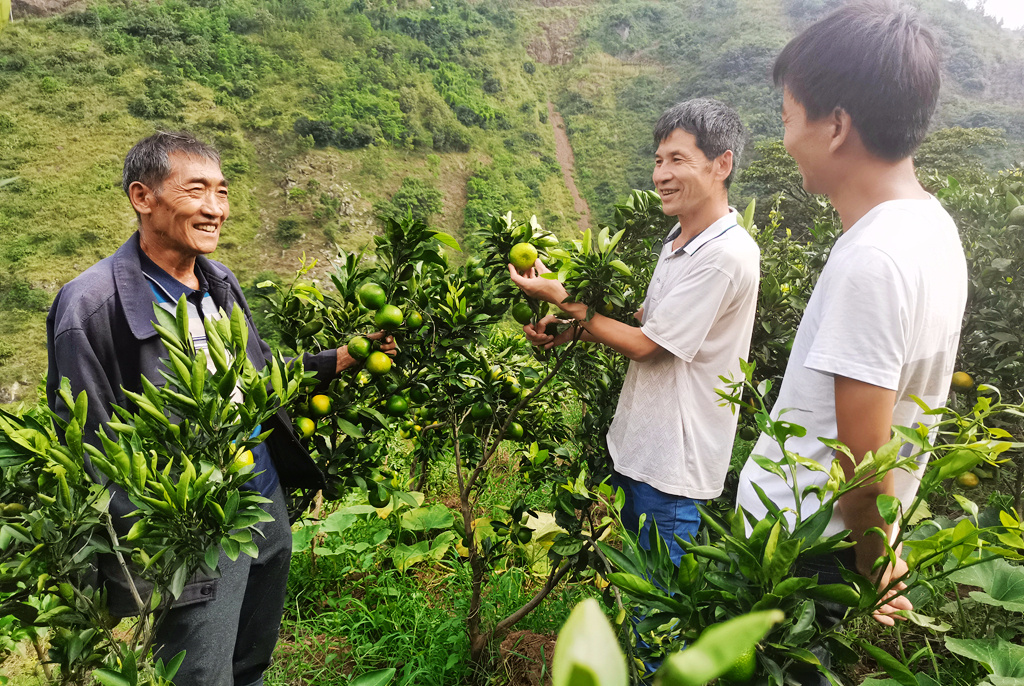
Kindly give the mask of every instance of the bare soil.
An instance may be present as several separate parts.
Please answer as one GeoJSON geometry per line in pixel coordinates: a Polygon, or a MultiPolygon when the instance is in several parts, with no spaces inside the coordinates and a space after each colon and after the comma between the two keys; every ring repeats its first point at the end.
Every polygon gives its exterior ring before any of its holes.
{"type": "Polygon", "coordinates": [[[566,132],[564,122],[560,114],[555,110],[552,102],[548,101],[547,104],[549,120],[553,129],[556,146],[556,157],[562,170],[564,181],[573,200],[575,211],[579,214],[578,225],[581,230],[585,230],[591,226],[590,208],[580,194],[573,177],[575,166],[573,151],[566,132]]]}
{"type": "Polygon", "coordinates": [[[556,637],[550,634],[538,634],[528,631],[518,631],[509,635],[500,645],[501,663],[510,686],[547,686],[551,684],[551,669],[556,637]]]}

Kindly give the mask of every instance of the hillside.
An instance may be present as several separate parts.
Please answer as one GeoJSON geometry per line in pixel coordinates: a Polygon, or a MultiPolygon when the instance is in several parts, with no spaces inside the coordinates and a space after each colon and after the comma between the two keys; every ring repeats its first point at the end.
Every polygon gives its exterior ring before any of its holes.
{"type": "MultiPolygon", "coordinates": [[[[532,214],[563,238],[572,234],[588,210],[593,221],[607,220],[612,204],[633,187],[649,187],[650,126],[665,105],[695,95],[717,96],[738,107],[756,141],[780,136],[779,96],[766,78],[774,55],[795,31],[837,3],[833,0],[689,0],[627,2],[562,0],[167,0],[163,3],[120,0],[77,4],[64,16],[16,21],[0,32],[0,403],[31,396],[45,369],[44,313],[59,286],[117,247],[132,230],[134,217],[120,190],[120,164],[130,144],[156,129],[189,128],[219,146],[232,184],[232,215],[216,255],[250,284],[263,272],[290,273],[304,256],[327,262],[339,246],[365,246],[378,227],[376,214],[413,209],[462,239],[494,211],[532,214]],[[575,155],[575,182],[585,202],[575,202],[563,176],[568,150],[555,144],[561,118],[575,155]]],[[[1002,128],[1009,142],[991,164],[1020,160],[1024,139],[1024,53],[1021,34],[1001,30],[993,21],[947,0],[918,0],[939,32],[946,55],[946,87],[937,125],[1002,128]]],[[[737,198],[752,192],[738,184],[737,198]]],[[[758,155],[752,144],[745,163],[758,155]]]]}

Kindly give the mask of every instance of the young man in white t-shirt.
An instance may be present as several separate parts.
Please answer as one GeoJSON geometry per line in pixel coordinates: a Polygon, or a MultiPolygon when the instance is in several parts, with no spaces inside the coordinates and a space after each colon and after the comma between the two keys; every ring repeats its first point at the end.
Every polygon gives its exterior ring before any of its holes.
{"type": "MultiPolygon", "coordinates": [[[[631,359],[607,441],[614,464],[612,485],[623,488],[627,499],[622,514],[623,524],[638,532],[640,514],[647,516],[639,541],[646,548],[650,524],[654,520],[677,565],[683,553],[674,536],[686,539],[697,532],[700,519],[695,503],[720,495],[728,467],[737,419],[729,407],[722,407],[714,389],[724,386],[718,376],[741,378],[739,361],[749,353],[759,277],[759,249],[728,204],[728,189],[745,139],[738,113],[715,100],[697,99],[678,104],[663,114],[655,128],[656,151],[653,178],[666,214],[679,220],[664,242],[636,327],[596,314],[586,321],[587,305],[567,301],[568,294],[560,282],[537,276],[547,270],[541,262],[522,276],[510,265],[511,278],[529,296],[553,303],[577,320],[584,329],[581,340],[603,343],[631,359]]],[[[530,342],[550,348],[573,339],[571,329],[555,337],[543,334],[552,316],[523,328],[530,342]]]]}
{"type": "MultiPolygon", "coordinates": [[[[838,439],[850,448],[857,463],[891,439],[891,425],[934,424],[912,400],[915,395],[933,407],[943,405],[950,385],[967,293],[966,263],[956,227],[941,205],[917,183],[911,155],[924,137],[938,98],[940,78],[937,50],[932,34],[919,24],[912,11],[888,0],[852,2],[815,24],[787,45],[773,67],[775,83],[783,87],[784,145],[798,165],[807,192],[828,195],[842,222],[843,235],[837,240],[803,315],[773,414],[808,429],[805,437],[788,439],[786,448],[828,467],[838,458],[849,477],[855,463],[826,447],[818,438],[838,439]]],[[[907,573],[904,561],[872,574],[873,563],[885,553],[883,538],[866,532],[874,527],[893,534],[877,510],[877,496],[888,493],[908,504],[918,489],[920,473],[891,472],[879,483],[857,489],[841,498],[825,536],[847,529],[855,545],[850,559],[829,561],[834,572],[838,562],[876,579],[882,588],[907,573]]],[[[793,494],[782,480],[748,461],[739,478],[738,505],[760,517],[766,512],[753,487],[757,483],[778,506],[794,510],[793,494]]],[[[897,598],[874,615],[880,623],[892,625],[895,610],[912,608],[907,598],[897,598]]],[[[763,434],[753,452],[777,461],[781,456],[778,446],[763,434]]],[[[798,467],[798,485],[824,484],[826,475],[798,467]]],[[[817,503],[809,499],[804,506],[804,518],[817,503]]],[[[836,573],[820,583],[842,581],[836,573]]]]}

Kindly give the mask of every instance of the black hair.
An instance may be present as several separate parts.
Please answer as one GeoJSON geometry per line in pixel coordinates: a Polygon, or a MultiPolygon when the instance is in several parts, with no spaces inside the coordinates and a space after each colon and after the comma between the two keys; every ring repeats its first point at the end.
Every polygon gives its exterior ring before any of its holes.
{"type": "Polygon", "coordinates": [[[695,136],[697,146],[709,161],[713,161],[729,149],[733,152],[733,167],[729,175],[725,180],[725,187],[729,188],[735,175],[745,143],[746,132],[737,112],[720,101],[706,98],[698,98],[679,103],[664,112],[655,125],[654,134],[655,146],[659,145],[677,129],[681,129],[695,136]]]}
{"type": "Polygon", "coordinates": [[[856,0],[830,13],[788,43],[775,62],[773,76],[776,86],[783,86],[805,108],[809,121],[819,120],[840,108],[848,113],[868,151],[884,159],[896,161],[909,157],[923,141],[937,104],[940,86],[940,68],[936,41],[931,31],[920,23],[914,10],[894,0],[856,0]]]}
{"type": "Polygon", "coordinates": [[[171,174],[170,154],[178,153],[193,157],[205,158],[220,163],[220,155],[213,147],[200,141],[188,132],[165,132],[161,131],[140,141],[130,150],[125,159],[122,180],[122,188],[127,195],[132,183],[139,182],[154,190],[158,190],[163,182],[171,174]]]}

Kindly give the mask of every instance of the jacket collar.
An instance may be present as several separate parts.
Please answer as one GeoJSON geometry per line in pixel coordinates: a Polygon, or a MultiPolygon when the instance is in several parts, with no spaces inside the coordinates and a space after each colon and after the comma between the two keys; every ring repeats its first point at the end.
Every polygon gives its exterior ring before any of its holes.
{"type": "MultiPolygon", "coordinates": [[[[113,255],[113,269],[118,298],[122,306],[132,334],[140,341],[156,336],[156,332],[153,326],[155,297],[147,284],[141,265],[140,256],[139,234],[137,230],[113,255]]],[[[230,288],[227,269],[218,263],[200,255],[197,259],[197,264],[208,282],[211,296],[219,307],[226,301],[224,295],[230,288]]]]}

